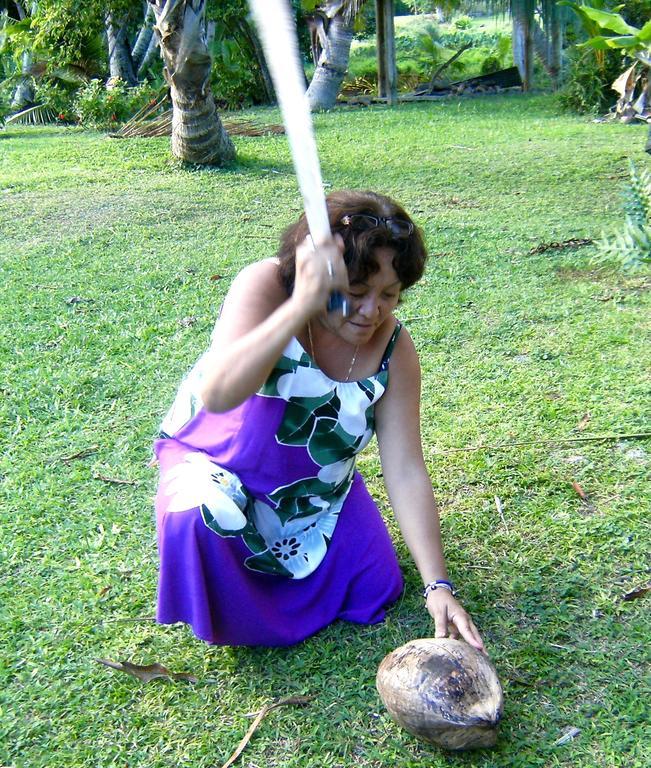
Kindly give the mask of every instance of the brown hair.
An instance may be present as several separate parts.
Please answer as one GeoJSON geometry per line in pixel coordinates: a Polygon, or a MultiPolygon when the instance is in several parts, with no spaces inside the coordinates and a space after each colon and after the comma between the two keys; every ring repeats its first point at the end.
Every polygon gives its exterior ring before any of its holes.
{"type": "MultiPolygon", "coordinates": [[[[390,246],[395,252],[393,265],[403,290],[417,282],[423,275],[427,255],[421,231],[414,225],[413,231],[407,238],[396,238],[388,227],[381,225],[360,231],[346,225],[340,220],[347,215],[368,214],[379,217],[394,217],[414,224],[406,212],[398,203],[385,196],[368,191],[342,190],[328,194],[326,201],[332,234],[339,233],[344,241],[344,260],[347,266],[351,283],[364,281],[368,276],[377,272],[380,268],[374,253],[377,248],[390,246]]],[[[292,294],[295,277],[295,248],[308,235],[308,226],[304,213],[297,221],[288,227],[281,236],[281,244],[277,256],[280,261],[280,279],[288,294],[292,294]]]]}

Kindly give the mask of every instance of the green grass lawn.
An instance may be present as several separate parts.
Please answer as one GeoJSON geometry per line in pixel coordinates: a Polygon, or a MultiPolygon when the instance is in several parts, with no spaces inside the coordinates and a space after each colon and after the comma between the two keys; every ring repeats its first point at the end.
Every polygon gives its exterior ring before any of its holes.
{"type": "MultiPolygon", "coordinates": [[[[380,626],[337,624],[293,649],[236,649],[205,646],[184,627],[154,624],[157,559],[152,503],[157,477],[148,465],[152,437],[181,377],[205,346],[228,283],[242,265],[274,253],[278,232],[300,212],[300,203],[284,137],[236,139],[239,161],[232,170],[184,170],[169,159],[167,139],[119,141],[75,129],[13,127],[0,134],[0,345],[2,364],[0,499],[0,764],[4,766],[124,766],[213,768],[227,759],[252,721],[246,716],[279,695],[314,695],[308,708],[275,710],[261,725],[238,763],[245,768],[359,766],[643,768],[651,763],[649,737],[649,597],[623,602],[622,595],[649,582],[650,441],[641,439],[549,444],[550,440],[650,431],[649,273],[628,275],[592,264],[593,248],[532,250],[543,243],[594,237],[621,220],[621,196],[629,156],[646,168],[643,125],[598,124],[558,113],[551,97],[508,96],[330,112],[315,118],[327,187],[363,187],[398,197],[423,227],[432,254],[426,279],[407,294],[399,311],[423,356],[423,442],[441,512],[449,569],[489,647],[504,686],[506,703],[501,737],[495,750],[450,757],[411,738],[390,721],[373,687],[376,668],[386,652],[411,639],[434,634],[420,596],[419,579],[395,530],[381,482],[376,448],[372,445],[359,463],[398,543],[406,578],[406,593],[380,626]],[[192,672],[201,682],[159,680],[146,684],[97,664],[99,657],[192,672]],[[538,444],[474,451],[456,449],[521,441],[538,444]],[[555,745],[570,727],[581,729],[575,739],[555,745]],[[571,483],[579,483],[589,498],[582,501],[571,483]]],[[[276,122],[277,112],[259,109],[253,117],[276,122]]]]}

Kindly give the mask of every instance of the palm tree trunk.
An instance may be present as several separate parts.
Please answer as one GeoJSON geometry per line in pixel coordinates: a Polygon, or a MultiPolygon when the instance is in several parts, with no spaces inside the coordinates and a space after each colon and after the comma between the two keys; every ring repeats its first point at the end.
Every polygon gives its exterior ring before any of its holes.
{"type": "Polygon", "coordinates": [[[109,85],[119,79],[131,87],[136,86],[138,83],[130,51],[128,46],[126,26],[123,20],[117,19],[113,13],[109,11],[105,17],[105,24],[108,46],[110,79],[109,85]]]}
{"type": "Polygon", "coordinates": [[[218,116],[213,95],[210,86],[211,62],[206,43],[204,20],[205,16],[205,0],[151,0],[156,18],[156,30],[165,67],[165,77],[170,86],[173,109],[172,130],[172,154],[183,161],[194,164],[225,165],[235,158],[235,149],[218,116]]]}
{"type": "Polygon", "coordinates": [[[33,78],[28,74],[31,67],[32,61],[31,53],[27,51],[22,53],[21,62],[21,75],[12,97],[11,104],[12,109],[18,111],[22,110],[34,104],[35,94],[33,78]]]}
{"type": "Polygon", "coordinates": [[[549,27],[550,31],[549,40],[549,66],[550,72],[555,88],[559,88],[561,83],[562,56],[563,26],[561,20],[561,15],[555,1],[550,8],[549,27]]]}
{"type": "Polygon", "coordinates": [[[144,77],[148,67],[158,48],[158,38],[154,35],[152,29],[152,34],[146,51],[143,56],[138,68],[137,76],[140,82],[144,77]]]}
{"type": "Polygon", "coordinates": [[[335,105],[337,96],[348,68],[349,55],[353,34],[353,18],[347,18],[344,14],[337,12],[327,23],[325,44],[320,54],[312,80],[307,91],[308,101],[312,110],[329,109],[335,105]]]}
{"type": "MultiPolygon", "coordinates": [[[[32,58],[31,51],[25,50],[21,57],[21,75],[17,85],[12,96],[11,104],[11,108],[17,111],[20,111],[34,104],[35,95],[34,82],[32,77],[29,73],[32,65],[32,58]]],[[[16,3],[17,11],[21,20],[27,18],[27,11],[20,3],[16,3]]],[[[31,15],[34,16],[38,8],[38,4],[35,0],[31,5],[31,15]]]]}
{"type": "Polygon", "coordinates": [[[533,7],[529,8],[529,3],[512,2],[513,55],[515,64],[518,68],[523,84],[523,91],[531,89],[533,78],[533,7]]]}
{"type": "Polygon", "coordinates": [[[143,23],[140,29],[132,49],[132,58],[134,67],[138,72],[142,65],[143,61],[149,50],[151,41],[153,37],[153,28],[152,24],[153,16],[153,9],[148,5],[143,23]]]}

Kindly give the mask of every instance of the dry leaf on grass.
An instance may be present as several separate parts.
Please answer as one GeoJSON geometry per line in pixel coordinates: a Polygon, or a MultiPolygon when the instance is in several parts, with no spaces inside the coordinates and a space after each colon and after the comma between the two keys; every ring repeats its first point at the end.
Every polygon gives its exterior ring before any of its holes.
{"type": "Polygon", "coordinates": [[[648,594],[651,590],[651,582],[649,584],[642,586],[636,588],[626,593],[622,597],[622,601],[628,601],[641,598],[648,594]]]}
{"type": "Polygon", "coordinates": [[[581,419],[577,425],[576,428],[577,431],[582,431],[585,429],[591,418],[591,414],[588,412],[586,412],[581,419]]]}
{"type": "Polygon", "coordinates": [[[305,706],[312,701],[314,697],[310,696],[293,696],[280,699],[266,705],[258,712],[247,732],[231,756],[221,768],[229,768],[237,759],[243,751],[250,740],[253,734],[267,714],[274,709],[279,707],[288,705],[295,706],[305,706]]]}
{"type": "Polygon", "coordinates": [[[122,672],[137,678],[146,683],[159,678],[166,678],[176,680],[184,680],[194,683],[198,682],[198,678],[188,673],[177,673],[171,672],[165,667],[159,663],[155,663],[148,665],[138,665],[127,661],[121,662],[116,662],[106,659],[97,658],[96,661],[103,665],[122,672]]]}
{"type": "Polygon", "coordinates": [[[560,746],[565,744],[575,739],[581,732],[579,728],[575,727],[571,727],[553,744],[556,746],[560,746]]]}
{"type": "Polygon", "coordinates": [[[110,477],[104,475],[100,473],[95,473],[92,478],[111,484],[126,485],[137,486],[139,481],[117,478],[110,477]]]}
{"type": "Polygon", "coordinates": [[[584,501],[588,502],[588,497],[586,493],[582,487],[577,481],[572,481],[572,486],[575,491],[580,498],[584,501]]]}

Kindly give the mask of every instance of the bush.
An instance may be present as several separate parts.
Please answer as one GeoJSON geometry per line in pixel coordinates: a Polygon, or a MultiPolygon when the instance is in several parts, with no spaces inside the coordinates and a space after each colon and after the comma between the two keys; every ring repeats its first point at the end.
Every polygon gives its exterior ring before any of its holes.
{"type": "Polygon", "coordinates": [[[472,26],[472,18],[466,15],[463,15],[456,18],[453,23],[455,28],[459,30],[469,30],[472,26]]]}
{"type": "Polygon", "coordinates": [[[617,100],[616,94],[610,86],[624,68],[621,53],[615,50],[597,51],[591,48],[579,48],[575,46],[568,52],[568,68],[565,84],[559,95],[560,103],[564,108],[581,113],[596,113],[608,110],[617,100]]]}
{"type": "Polygon", "coordinates": [[[481,65],[480,72],[481,75],[490,74],[499,71],[502,67],[501,61],[497,56],[493,55],[488,55],[483,61],[481,65]]]}
{"type": "Polygon", "coordinates": [[[156,100],[158,93],[149,83],[130,88],[122,82],[118,80],[112,88],[107,89],[102,81],[93,79],[78,90],[74,102],[74,112],[80,124],[96,128],[110,128],[129,119],[149,102],[156,100]]]}
{"type": "Polygon", "coordinates": [[[62,122],[76,122],[75,101],[76,87],[59,81],[55,81],[47,79],[37,81],[35,88],[35,103],[44,105],[50,109],[56,115],[58,120],[62,122]]]}

